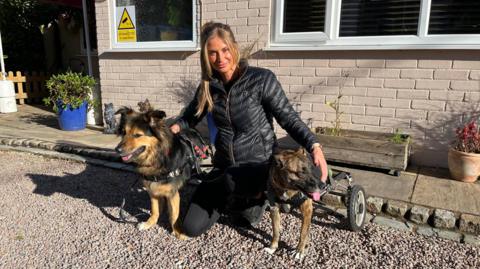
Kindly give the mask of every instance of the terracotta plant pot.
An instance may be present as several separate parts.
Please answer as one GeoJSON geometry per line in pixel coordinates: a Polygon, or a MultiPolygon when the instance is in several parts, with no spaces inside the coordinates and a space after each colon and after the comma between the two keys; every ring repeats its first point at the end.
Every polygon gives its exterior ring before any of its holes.
{"type": "Polygon", "coordinates": [[[450,148],[448,154],[448,165],[451,175],[453,179],[468,183],[475,182],[480,174],[480,154],[474,153],[469,153],[458,151],[454,149],[450,148]]]}

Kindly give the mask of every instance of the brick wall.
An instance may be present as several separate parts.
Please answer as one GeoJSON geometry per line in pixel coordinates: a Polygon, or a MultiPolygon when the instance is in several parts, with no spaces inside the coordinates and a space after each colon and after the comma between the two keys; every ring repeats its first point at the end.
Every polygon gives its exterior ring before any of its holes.
{"type": "MultiPolygon", "coordinates": [[[[214,20],[229,23],[234,31],[238,42],[244,47],[256,42],[250,64],[268,68],[275,72],[290,100],[295,104],[303,119],[311,122],[313,126],[329,126],[335,118],[334,111],[324,103],[334,100],[339,93],[343,94],[341,101],[343,111],[342,126],[347,129],[392,132],[396,129],[413,135],[414,147],[413,163],[434,166],[446,166],[447,146],[452,137],[454,128],[464,119],[479,111],[478,102],[480,98],[480,51],[464,50],[346,51],[310,51],[284,52],[263,50],[268,42],[270,22],[270,0],[243,1],[221,0],[203,0],[202,17],[204,21],[214,20]]],[[[113,102],[116,106],[125,105],[135,106],[138,101],[148,98],[156,107],[164,109],[168,115],[177,115],[191,95],[199,80],[199,53],[169,52],[146,52],[122,53],[106,52],[110,46],[109,10],[108,1],[97,2],[97,25],[101,80],[102,103],[113,102]]],[[[284,135],[283,130],[277,130],[280,136],[284,135]]]]}

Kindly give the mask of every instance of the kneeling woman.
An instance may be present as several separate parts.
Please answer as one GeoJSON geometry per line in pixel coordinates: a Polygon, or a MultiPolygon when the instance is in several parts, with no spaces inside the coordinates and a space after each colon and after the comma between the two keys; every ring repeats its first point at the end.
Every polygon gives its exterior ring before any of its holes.
{"type": "Polygon", "coordinates": [[[248,66],[245,62],[240,60],[238,45],[229,26],[219,23],[209,22],[202,27],[201,38],[201,56],[202,80],[194,98],[186,108],[180,119],[170,128],[175,134],[182,128],[193,127],[210,111],[218,130],[215,142],[215,153],[212,160],[214,168],[196,190],[183,222],[184,233],[191,237],[200,235],[209,229],[218,219],[221,213],[229,214],[235,223],[241,225],[254,225],[260,221],[264,211],[264,192],[268,175],[268,164],[277,144],[273,126],[273,118],[301,145],[311,152],[314,162],[321,169],[321,180],[326,182],[327,172],[326,162],[316,137],[302,121],[292,107],[274,74],[266,69],[248,66]]]}

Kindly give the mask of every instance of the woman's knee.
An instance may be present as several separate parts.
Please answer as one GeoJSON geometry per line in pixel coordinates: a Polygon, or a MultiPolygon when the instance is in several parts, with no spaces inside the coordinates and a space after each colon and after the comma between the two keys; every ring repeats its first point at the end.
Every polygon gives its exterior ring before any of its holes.
{"type": "Polygon", "coordinates": [[[195,237],[199,236],[204,233],[209,229],[204,226],[200,225],[197,224],[199,223],[184,223],[183,228],[183,233],[189,237],[195,237]]]}
{"type": "Polygon", "coordinates": [[[183,231],[187,236],[191,237],[195,237],[199,236],[209,230],[213,224],[217,221],[220,215],[216,210],[212,210],[212,212],[209,212],[205,209],[196,204],[191,204],[183,221],[183,231]]]}

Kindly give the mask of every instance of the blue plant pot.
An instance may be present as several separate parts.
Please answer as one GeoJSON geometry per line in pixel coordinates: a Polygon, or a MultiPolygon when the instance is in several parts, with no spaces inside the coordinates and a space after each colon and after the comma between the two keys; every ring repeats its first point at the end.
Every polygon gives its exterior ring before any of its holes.
{"type": "Polygon", "coordinates": [[[79,108],[73,109],[69,104],[64,110],[62,107],[63,102],[59,101],[57,102],[58,112],[58,118],[60,129],[67,131],[75,131],[85,129],[87,120],[87,102],[84,102],[79,108]]]}

